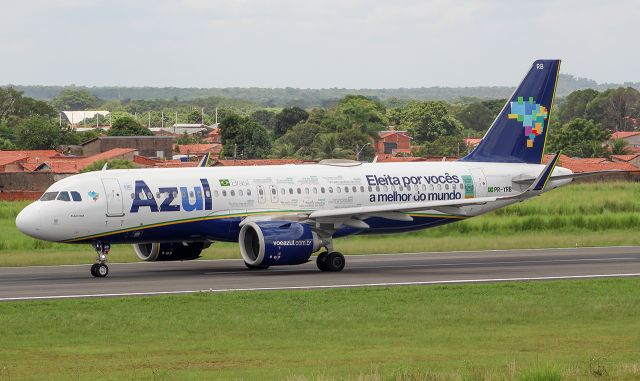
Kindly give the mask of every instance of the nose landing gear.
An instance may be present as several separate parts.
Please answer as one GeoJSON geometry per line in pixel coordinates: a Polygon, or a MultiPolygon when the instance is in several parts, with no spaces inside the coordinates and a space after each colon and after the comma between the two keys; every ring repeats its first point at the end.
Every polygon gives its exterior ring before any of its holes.
{"type": "Polygon", "coordinates": [[[110,243],[96,242],[94,247],[97,253],[96,263],[92,265],[90,271],[92,276],[97,277],[107,277],[109,270],[107,264],[107,256],[110,250],[110,243]]]}

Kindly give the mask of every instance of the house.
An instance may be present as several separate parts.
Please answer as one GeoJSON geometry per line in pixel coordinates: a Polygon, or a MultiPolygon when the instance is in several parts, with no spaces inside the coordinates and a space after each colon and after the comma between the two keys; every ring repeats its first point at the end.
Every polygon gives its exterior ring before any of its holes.
{"type": "Polygon", "coordinates": [[[37,166],[44,161],[53,157],[62,157],[61,154],[54,150],[24,150],[20,151],[0,151],[0,172],[22,172],[26,170],[28,171],[37,166]]]}
{"type": "Polygon", "coordinates": [[[628,163],[638,168],[640,168],[640,153],[633,153],[635,154],[621,155],[611,155],[611,160],[615,162],[619,162],[628,163]]]}
{"type": "Polygon", "coordinates": [[[470,150],[474,149],[482,140],[482,138],[465,138],[464,140],[465,144],[468,148],[470,150]]]}
{"type": "Polygon", "coordinates": [[[222,149],[222,145],[218,143],[209,143],[205,144],[189,144],[175,145],[175,151],[180,155],[188,155],[201,156],[206,153],[210,153],[212,157],[218,157],[222,149]]]}
{"type": "Polygon", "coordinates": [[[172,158],[173,152],[173,145],[175,142],[175,137],[171,136],[101,136],[90,140],[81,144],[82,150],[82,156],[91,156],[117,148],[133,148],[136,155],[148,157],[167,158],[172,158]]]}
{"type": "Polygon", "coordinates": [[[250,159],[238,160],[228,159],[216,160],[212,162],[211,166],[246,166],[269,165],[299,164],[308,163],[315,163],[315,161],[306,161],[299,159],[291,159],[284,158],[280,159],[250,159]]]}
{"type": "Polygon", "coordinates": [[[397,131],[393,128],[389,130],[379,132],[379,138],[376,142],[375,150],[377,155],[387,155],[394,156],[400,153],[407,154],[411,154],[411,138],[407,131],[397,131]]]}
{"type": "Polygon", "coordinates": [[[622,139],[626,141],[631,151],[635,153],[640,153],[640,131],[619,131],[613,133],[610,138],[611,140],[622,139]]]}
{"type": "MultiPolygon", "coordinates": [[[[627,162],[623,162],[611,161],[606,158],[572,158],[561,154],[558,165],[565,168],[569,169],[575,173],[610,170],[634,171],[638,171],[639,168],[627,162]]],[[[548,163],[554,155],[546,154],[543,159],[543,163],[548,163]]]]}
{"type": "Polygon", "coordinates": [[[210,143],[215,143],[220,144],[222,143],[221,138],[221,133],[220,129],[217,127],[207,133],[204,139],[205,142],[210,143]]]}

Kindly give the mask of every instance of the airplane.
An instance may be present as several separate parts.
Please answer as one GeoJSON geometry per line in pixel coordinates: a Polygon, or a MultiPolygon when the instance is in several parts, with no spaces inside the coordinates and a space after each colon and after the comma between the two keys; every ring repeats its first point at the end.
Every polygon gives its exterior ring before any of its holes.
{"type": "Polygon", "coordinates": [[[106,170],[84,173],[65,178],[51,185],[38,200],[24,208],[15,219],[20,232],[38,239],[73,244],[91,244],[98,254],[90,272],[95,277],[105,277],[109,273],[107,258],[112,244],[132,244],[136,255],[143,261],[193,260],[200,257],[202,251],[216,241],[238,242],[241,256],[249,270],[259,270],[274,266],[303,264],[311,260],[312,254],[318,252],[316,263],[320,271],[341,271],[345,265],[345,257],[334,249],[333,238],[364,234],[397,233],[430,228],[474,217],[536,196],[569,183],[578,177],[596,173],[574,174],[569,169],[558,167],[559,153],[546,165],[541,165],[550,119],[561,60],[536,60],[476,148],[461,160],[446,162],[368,163],[346,160],[323,160],[316,164],[240,167],[206,167],[207,157],[197,167],[185,168],[106,170]]]}

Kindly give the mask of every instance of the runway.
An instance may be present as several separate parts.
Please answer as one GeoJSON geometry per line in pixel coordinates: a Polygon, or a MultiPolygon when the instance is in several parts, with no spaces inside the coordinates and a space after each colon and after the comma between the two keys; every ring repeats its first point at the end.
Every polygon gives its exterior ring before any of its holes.
{"type": "Polygon", "coordinates": [[[479,251],[440,253],[387,254],[347,256],[346,268],[340,273],[318,272],[314,261],[298,266],[273,267],[267,270],[247,270],[241,260],[200,260],[184,262],[109,264],[110,272],[107,278],[93,278],[89,272],[89,265],[45,266],[11,268],[0,268],[0,301],[92,297],[173,294],[199,292],[222,292],[240,290],[267,290],[331,288],[344,287],[419,285],[461,283],[640,276],[640,247],[610,247],[600,248],[479,251]]]}

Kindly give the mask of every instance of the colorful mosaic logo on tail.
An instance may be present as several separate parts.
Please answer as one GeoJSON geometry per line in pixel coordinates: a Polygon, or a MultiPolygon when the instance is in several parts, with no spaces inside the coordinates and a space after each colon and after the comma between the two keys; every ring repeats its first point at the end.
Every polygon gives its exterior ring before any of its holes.
{"type": "Polygon", "coordinates": [[[545,126],[545,122],[548,118],[548,110],[543,106],[536,103],[533,99],[533,97],[529,97],[528,101],[524,101],[524,97],[518,97],[516,102],[510,102],[511,111],[508,115],[508,119],[517,119],[517,121],[521,122],[524,128],[524,135],[527,136],[527,147],[532,149],[535,138],[543,133],[545,126]]]}

